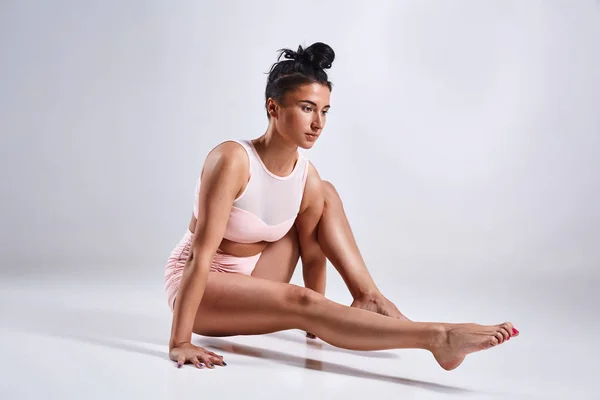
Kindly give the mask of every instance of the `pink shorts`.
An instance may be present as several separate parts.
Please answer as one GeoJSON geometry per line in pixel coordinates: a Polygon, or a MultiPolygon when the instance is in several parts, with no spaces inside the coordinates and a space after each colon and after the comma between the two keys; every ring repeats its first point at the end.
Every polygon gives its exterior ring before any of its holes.
{"type": "MultiPolygon", "coordinates": [[[[186,232],[181,240],[175,247],[171,253],[165,266],[165,272],[164,283],[169,307],[173,310],[175,300],[185,265],[189,256],[194,234],[187,229],[186,232]]],[[[229,255],[217,250],[213,258],[211,265],[210,272],[218,272],[241,273],[247,275],[251,275],[260,257],[261,253],[248,257],[237,257],[229,255]]]]}

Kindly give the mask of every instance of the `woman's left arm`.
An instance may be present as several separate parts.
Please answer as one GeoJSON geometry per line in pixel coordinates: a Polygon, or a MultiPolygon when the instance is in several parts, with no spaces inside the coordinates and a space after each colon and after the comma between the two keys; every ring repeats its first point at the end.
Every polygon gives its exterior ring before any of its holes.
{"type": "Polygon", "coordinates": [[[304,282],[306,287],[324,295],[326,287],[326,258],[322,251],[317,239],[317,235],[318,225],[324,210],[324,196],[320,177],[315,167],[309,163],[308,175],[300,208],[300,212],[296,221],[296,226],[300,248],[300,256],[302,261],[303,275],[304,282]]]}

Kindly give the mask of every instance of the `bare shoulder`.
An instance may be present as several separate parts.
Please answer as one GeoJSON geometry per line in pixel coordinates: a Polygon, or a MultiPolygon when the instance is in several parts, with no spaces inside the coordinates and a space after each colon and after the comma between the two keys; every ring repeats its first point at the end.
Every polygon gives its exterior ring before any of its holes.
{"type": "Polygon", "coordinates": [[[317,170],[309,160],[308,174],[306,183],[304,189],[300,213],[304,212],[311,205],[318,207],[324,200],[321,178],[317,170]]]}
{"type": "Polygon", "coordinates": [[[207,155],[202,170],[202,179],[204,180],[207,175],[211,175],[218,174],[222,172],[227,172],[240,175],[240,177],[246,175],[249,170],[249,166],[248,157],[245,149],[239,143],[232,141],[225,141],[214,147],[207,155]]]}
{"type": "Polygon", "coordinates": [[[232,141],[226,141],[219,144],[212,149],[207,156],[205,164],[210,162],[215,163],[219,162],[237,166],[238,165],[248,165],[247,159],[248,159],[246,151],[239,143],[232,141]]]}
{"type": "Polygon", "coordinates": [[[308,175],[305,187],[305,194],[307,190],[310,192],[321,191],[321,178],[315,166],[309,161],[308,171],[308,175]]]}

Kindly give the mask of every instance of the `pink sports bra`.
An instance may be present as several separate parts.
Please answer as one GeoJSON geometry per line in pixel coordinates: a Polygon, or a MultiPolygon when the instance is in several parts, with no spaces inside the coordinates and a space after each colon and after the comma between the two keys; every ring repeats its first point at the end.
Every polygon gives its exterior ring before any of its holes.
{"type": "MultiPolygon", "coordinates": [[[[292,173],[284,177],[275,175],[268,170],[260,158],[252,142],[248,140],[231,140],[243,146],[249,156],[249,178],[246,188],[234,201],[225,230],[224,238],[239,243],[257,243],[263,241],[274,242],[282,238],[292,227],[299,212],[301,202],[308,173],[309,162],[300,152],[292,173]]],[[[201,182],[199,178],[195,189],[194,204],[194,216],[198,217],[198,199],[201,182]]]]}

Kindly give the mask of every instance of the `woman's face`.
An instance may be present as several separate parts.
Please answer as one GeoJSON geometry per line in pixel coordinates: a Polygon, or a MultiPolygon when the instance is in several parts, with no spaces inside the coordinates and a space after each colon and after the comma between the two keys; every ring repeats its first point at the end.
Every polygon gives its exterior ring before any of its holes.
{"type": "Polygon", "coordinates": [[[327,86],[317,83],[313,83],[300,86],[295,90],[286,94],[283,100],[283,104],[277,104],[270,99],[268,105],[271,117],[278,132],[284,135],[300,148],[308,149],[312,147],[325,127],[326,115],[330,107],[330,91],[327,86]]]}

